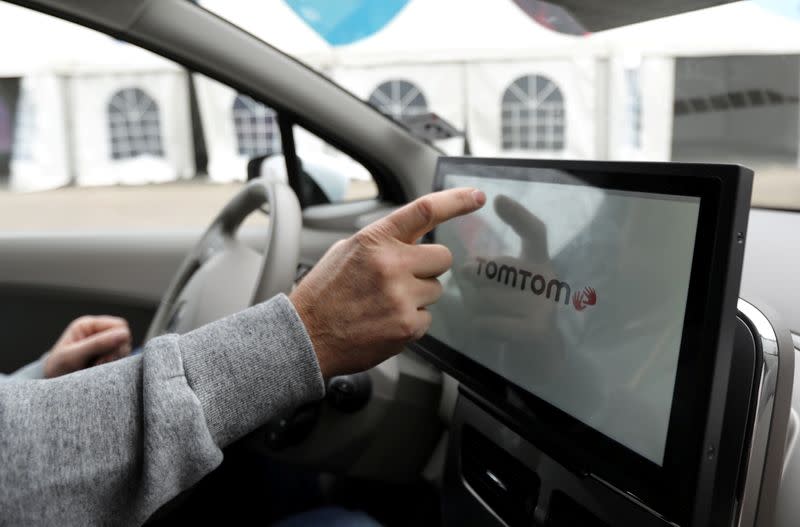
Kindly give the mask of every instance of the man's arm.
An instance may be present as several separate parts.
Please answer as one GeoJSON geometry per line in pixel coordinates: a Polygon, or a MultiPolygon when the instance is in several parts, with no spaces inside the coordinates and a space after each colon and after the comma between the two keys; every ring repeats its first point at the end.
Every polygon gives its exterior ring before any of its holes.
{"type": "Polygon", "coordinates": [[[324,396],[324,385],[312,344],[293,306],[284,295],[180,337],[172,335],[152,340],[141,355],[49,380],[0,384],[0,507],[4,523],[14,524],[141,524],[156,509],[216,467],[223,460],[220,449],[283,410],[324,396]]]}
{"type": "Polygon", "coordinates": [[[454,189],[424,196],[334,246],[291,294],[291,301],[284,295],[182,336],[164,336],[148,343],[143,354],[54,379],[0,384],[0,519],[8,524],[140,524],[159,507],[221,463],[221,448],[285,410],[324,396],[323,377],[366,369],[401,351],[404,344],[424,334],[431,320],[426,308],[440,297],[442,287],[435,278],[449,268],[452,256],[443,245],[415,246],[415,240],[444,220],[479,209],[486,202],[483,193],[470,189],[454,189]]]}

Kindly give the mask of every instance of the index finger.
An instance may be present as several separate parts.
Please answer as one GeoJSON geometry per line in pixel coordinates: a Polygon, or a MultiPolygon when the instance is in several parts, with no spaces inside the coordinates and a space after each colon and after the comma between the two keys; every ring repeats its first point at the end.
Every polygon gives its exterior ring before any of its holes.
{"type": "Polygon", "coordinates": [[[408,243],[412,243],[441,223],[458,216],[470,213],[482,207],[487,199],[483,192],[473,188],[456,188],[432,193],[422,197],[404,206],[378,222],[381,227],[392,236],[401,241],[408,243]]]}

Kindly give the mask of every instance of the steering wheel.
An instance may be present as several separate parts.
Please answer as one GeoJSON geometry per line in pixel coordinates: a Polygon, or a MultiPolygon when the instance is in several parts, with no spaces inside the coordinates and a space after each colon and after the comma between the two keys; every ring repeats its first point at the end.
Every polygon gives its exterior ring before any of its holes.
{"type": "Polygon", "coordinates": [[[247,183],[224,207],[185,258],[162,299],[146,336],[146,340],[165,333],[184,333],[268,299],[278,293],[290,291],[295,278],[299,256],[302,221],[300,206],[294,193],[286,184],[257,178],[247,183]],[[250,214],[259,209],[270,212],[263,254],[236,238],[237,230],[250,214]]]}

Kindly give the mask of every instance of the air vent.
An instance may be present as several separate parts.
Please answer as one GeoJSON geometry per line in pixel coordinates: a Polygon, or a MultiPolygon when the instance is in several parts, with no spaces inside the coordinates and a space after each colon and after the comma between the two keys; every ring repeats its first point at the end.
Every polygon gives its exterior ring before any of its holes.
{"type": "Polygon", "coordinates": [[[461,467],[463,478],[476,494],[505,522],[512,527],[532,524],[539,494],[540,480],[538,476],[519,461],[473,428],[465,426],[462,433],[461,458],[461,467]]]}

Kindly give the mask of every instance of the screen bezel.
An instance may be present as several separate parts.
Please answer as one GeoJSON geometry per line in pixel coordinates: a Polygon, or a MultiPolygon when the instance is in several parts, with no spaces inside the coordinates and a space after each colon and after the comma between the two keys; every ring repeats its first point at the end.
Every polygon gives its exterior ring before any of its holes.
{"type": "MultiPolygon", "coordinates": [[[[683,523],[690,519],[697,489],[698,469],[701,462],[721,327],[721,313],[729,278],[726,273],[716,274],[727,268],[722,260],[728,255],[734,222],[738,176],[742,170],[739,166],[666,163],[629,163],[463,158],[440,158],[434,180],[434,190],[442,190],[447,171],[457,169],[460,174],[576,185],[583,184],[608,189],[700,198],[698,219],[681,344],[663,462],[660,466],[581,422],[429,335],[411,347],[459,380],[479,403],[557,460],[575,472],[596,477],[637,498],[672,521],[683,523]],[[490,174],[485,172],[498,167],[532,169],[553,169],[546,173],[490,174]]],[[[435,241],[435,231],[426,236],[427,241],[435,241]]]]}

